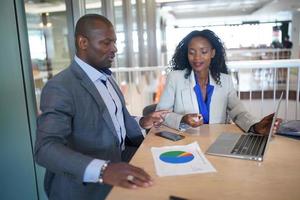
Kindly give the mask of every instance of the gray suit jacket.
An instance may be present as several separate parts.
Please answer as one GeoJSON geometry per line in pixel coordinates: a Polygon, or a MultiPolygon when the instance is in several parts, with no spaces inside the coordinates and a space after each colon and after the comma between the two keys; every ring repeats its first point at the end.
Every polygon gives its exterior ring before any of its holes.
{"type": "MultiPolygon", "coordinates": [[[[47,169],[45,177],[45,189],[50,199],[70,199],[74,200],[78,199],[103,199],[109,191],[111,187],[107,185],[101,185],[97,183],[82,183],[85,170],[88,164],[95,158],[117,162],[121,161],[121,151],[119,141],[112,121],[107,108],[97,89],[82,69],[74,62],[66,69],[47,82],[42,92],[41,99],[41,107],[42,114],[38,117],[37,124],[37,136],[34,150],[36,162],[47,169]]],[[[112,84],[117,92],[123,105],[124,120],[127,133],[126,139],[132,144],[137,146],[142,142],[143,137],[139,127],[135,120],[131,117],[126,108],[124,99],[116,83],[110,78],[109,80],[112,84]]]]}
{"type": "MultiPolygon", "coordinates": [[[[177,70],[169,73],[167,79],[165,87],[159,103],[156,108],[157,110],[164,109],[172,110],[174,112],[168,114],[165,119],[165,124],[170,127],[177,129],[179,129],[180,121],[185,114],[192,113],[199,113],[197,98],[194,91],[195,81],[193,70],[187,80],[183,75],[187,72],[184,70],[177,70]]],[[[228,116],[240,127],[247,132],[253,124],[259,121],[259,120],[253,117],[245,108],[237,96],[236,91],[234,88],[232,80],[230,76],[226,74],[221,74],[220,79],[222,85],[217,85],[213,78],[210,75],[210,84],[214,86],[214,90],[212,96],[210,106],[210,113],[209,120],[211,124],[216,123],[225,123],[229,121],[228,116]]]]}

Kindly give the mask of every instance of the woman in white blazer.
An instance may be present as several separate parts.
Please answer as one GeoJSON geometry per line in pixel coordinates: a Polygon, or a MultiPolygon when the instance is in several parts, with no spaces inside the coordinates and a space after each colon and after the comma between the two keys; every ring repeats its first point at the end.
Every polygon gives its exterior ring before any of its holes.
{"type": "MultiPolygon", "coordinates": [[[[165,124],[172,128],[179,129],[188,125],[194,127],[200,126],[201,124],[226,123],[231,119],[241,128],[245,131],[253,130],[254,132],[262,134],[267,134],[270,128],[273,116],[272,114],[264,118],[260,121],[250,114],[245,108],[237,96],[231,77],[228,73],[227,66],[225,60],[225,50],[219,37],[213,32],[209,30],[203,30],[201,31],[193,31],[184,38],[178,45],[171,61],[172,70],[168,75],[164,91],[157,106],[157,110],[164,109],[168,109],[174,112],[167,114],[165,120],[165,124]]],[[[279,125],[280,120],[277,120],[275,131],[279,125]]]]}

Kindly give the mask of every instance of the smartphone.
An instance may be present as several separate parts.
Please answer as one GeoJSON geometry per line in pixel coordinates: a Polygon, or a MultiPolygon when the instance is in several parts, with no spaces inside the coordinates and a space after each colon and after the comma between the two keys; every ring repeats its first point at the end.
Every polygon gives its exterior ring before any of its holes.
{"type": "Polygon", "coordinates": [[[177,134],[165,131],[160,132],[156,133],[156,135],[162,137],[173,141],[177,141],[183,139],[184,137],[184,136],[177,134]]]}
{"type": "Polygon", "coordinates": [[[169,198],[169,200],[188,200],[188,199],[180,197],[174,196],[171,195],[169,198]]]}

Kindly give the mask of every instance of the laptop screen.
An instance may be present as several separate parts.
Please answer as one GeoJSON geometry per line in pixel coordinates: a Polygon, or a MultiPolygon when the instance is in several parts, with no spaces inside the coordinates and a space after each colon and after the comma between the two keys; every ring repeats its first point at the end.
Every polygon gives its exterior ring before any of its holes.
{"type": "Polygon", "coordinates": [[[265,149],[265,153],[267,151],[268,145],[271,139],[272,135],[276,120],[278,115],[280,104],[282,100],[283,94],[283,92],[282,92],[276,107],[272,122],[272,123],[269,133],[268,138],[265,149]]]}

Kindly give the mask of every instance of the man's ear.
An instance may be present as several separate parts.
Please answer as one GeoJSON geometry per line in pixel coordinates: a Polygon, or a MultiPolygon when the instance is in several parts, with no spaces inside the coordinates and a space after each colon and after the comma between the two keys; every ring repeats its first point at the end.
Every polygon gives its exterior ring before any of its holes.
{"type": "Polygon", "coordinates": [[[87,49],[88,45],[88,39],[85,37],[81,35],[79,35],[76,40],[77,40],[77,42],[79,49],[83,50],[87,49]]]}

